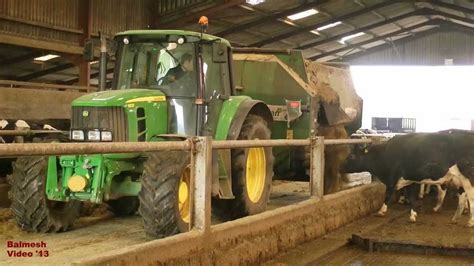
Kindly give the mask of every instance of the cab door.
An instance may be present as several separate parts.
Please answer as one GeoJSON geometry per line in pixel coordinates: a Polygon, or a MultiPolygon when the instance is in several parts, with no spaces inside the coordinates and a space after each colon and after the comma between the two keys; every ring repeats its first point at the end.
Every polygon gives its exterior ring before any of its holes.
{"type": "Polygon", "coordinates": [[[218,42],[213,42],[215,43],[202,45],[202,55],[203,65],[202,67],[205,92],[204,116],[202,129],[200,133],[205,136],[214,136],[223,102],[229,98],[231,89],[231,84],[230,71],[228,57],[228,47],[218,42]]]}

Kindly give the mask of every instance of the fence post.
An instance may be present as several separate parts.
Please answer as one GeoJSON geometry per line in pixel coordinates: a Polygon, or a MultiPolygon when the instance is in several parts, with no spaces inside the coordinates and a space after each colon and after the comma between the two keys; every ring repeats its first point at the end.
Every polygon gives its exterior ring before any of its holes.
{"type": "Polygon", "coordinates": [[[194,175],[191,184],[193,202],[191,210],[192,211],[191,228],[206,232],[210,229],[211,221],[211,186],[212,164],[212,141],[210,137],[197,137],[196,153],[193,162],[192,168],[194,175]]]}
{"type": "Polygon", "coordinates": [[[310,168],[310,190],[311,196],[320,199],[324,196],[324,167],[325,169],[324,162],[324,137],[316,137],[312,136],[311,139],[311,152],[310,159],[311,157],[310,168]]]}

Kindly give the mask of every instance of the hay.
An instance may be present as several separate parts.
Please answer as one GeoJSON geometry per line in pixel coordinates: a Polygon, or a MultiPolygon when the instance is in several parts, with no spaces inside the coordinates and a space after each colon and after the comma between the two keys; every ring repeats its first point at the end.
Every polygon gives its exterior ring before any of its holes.
{"type": "Polygon", "coordinates": [[[313,91],[320,96],[321,100],[328,103],[339,103],[339,97],[337,93],[331,86],[330,79],[330,75],[332,71],[329,67],[319,63],[306,60],[305,63],[306,70],[308,77],[309,88],[313,91]]]}

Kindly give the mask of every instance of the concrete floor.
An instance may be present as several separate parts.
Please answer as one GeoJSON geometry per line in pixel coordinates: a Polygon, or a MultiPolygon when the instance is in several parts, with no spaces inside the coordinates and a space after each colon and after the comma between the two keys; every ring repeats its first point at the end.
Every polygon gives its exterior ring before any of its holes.
{"type": "Polygon", "coordinates": [[[266,265],[421,265],[474,265],[474,258],[433,255],[423,255],[393,252],[368,252],[348,242],[354,233],[363,236],[384,238],[394,241],[425,243],[431,245],[452,247],[457,245],[474,249],[474,229],[465,227],[468,217],[464,214],[459,224],[453,225],[449,221],[454,212],[456,199],[451,197],[445,205],[440,213],[434,213],[430,211],[433,204],[433,198],[425,200],[423,209],[418,218],[418,222],[414,224],[408,222],[409,212],[409,207],[396,204],[390,207],[387,217],[369,216],[345,226],[323,237],[298,246],[297,248],[288,251],[267,262],[266,265]]]}
{"type": "MultiPolygon", "coordinates": [[[[67,232],[55,234],[48,234],[28,233],[23,231],[15,224],[12,214],[9,209],[4,208],[0,208],[0,265],[37,264],[65,264],[70,261],[82,258],[88,254],[98,254],[118,248],[130,246],[152,240],[151,238],[146,237],[144,232],[141,218],[137,215],[129,217],[119,218],[115,217],[110,213],[104,209],[99,209],[94,211],[91,216],[85,217],[81,217],[75,225],[73,230],[67,232]],[[33,258],[22,258],[8,257],[7,251],[6,244],[10,240],[30,242],[37,241],[43,241],[48,245],[45,249],[49,254],[48,258],[40,257],[35,254],[33,258]]],[[[309,198],[309,187],[308,182],[300,182],[274,181],[270,202],[268,208],[270,210],[289,205],[309,198]]],[[[213,224],[217,224],[221,222],[215,217],[213,217],[213,224]]],[[[30,251],[34,249],[20,249],[26,251],[30,251]]]]}
{"type": "MultiPolygon", "coordinates": [[[[426,241],[442,240],[446,243],[452,243],[474,245],[474,229],[464,227],[467,218],[465,214],[459,225],[449,225],[449,220],[454,212],[453,197],[451,201],[447,200],[441,213],[435,214],[430,212],[432,201],[424,205],[428,206],[419,214],[419,222],[415,224],[407,223],[409,207],[395,204],[389,209],[388,216],[383,218],[371,216],[360,219],[316,240],[301,245],[268,261],[265,265],[410,265],[417,264],[470,265],[474,264],[474,259],[470,258],[439,256],[432,255],[428,256],[402,253],[374,252],[370,253],[354,245],[347,245],[352,234],[369,235],[383,235],[387,237],[405,237],[412,236],[422,238],[426,241]],[[407,235],[400,234],[401,230],[407,235]],[[425,234],[428,230],[432,234],[425,234]]],[[[0,208],[0,243],[5,243],[9,240],[34,241],[43,241],[48,244],[49,258],[36,257],[32,258],[13,258],[8,256],[4,244],[0,250],[0,264],[64,264],[75,259],[82,258],[87,254],[97,254],[118,248],[130,246],[152,240],[144,236],[140,217],[117,218],[107,212],[100,211],[88,217],[82,217],[72,231],[58,234],[33,234],[23,232],[15,225],[9,210],[0,208]]],[[[274,209],[307,199],[309,195],[307,182],[274,181],[269,208],[274,209]]],[[[213,225],[221,222],[217,219],[213,218],[213,225]]]]}

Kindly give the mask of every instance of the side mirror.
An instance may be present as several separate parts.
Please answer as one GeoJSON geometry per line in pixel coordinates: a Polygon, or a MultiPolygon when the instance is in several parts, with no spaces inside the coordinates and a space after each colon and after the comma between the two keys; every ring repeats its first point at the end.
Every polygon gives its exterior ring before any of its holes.
{"type": "Polygon", "coordinates": [[[224,43],[220,42],[214,42],[213,45],[212,55],[212,59],[214,63],[226,63],[228,59],[228,48],[224,43]]]}
{"type": "Polygon", "coordinates": [[[95,47],[92,39],[88,39],[84,45],[83,56],[84,61],[89,62],[94,61],[94,53],[95,47]]]}

